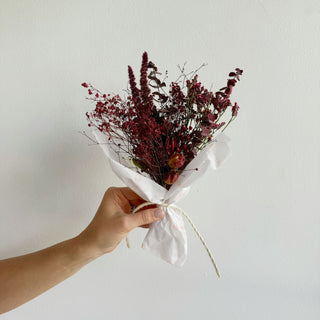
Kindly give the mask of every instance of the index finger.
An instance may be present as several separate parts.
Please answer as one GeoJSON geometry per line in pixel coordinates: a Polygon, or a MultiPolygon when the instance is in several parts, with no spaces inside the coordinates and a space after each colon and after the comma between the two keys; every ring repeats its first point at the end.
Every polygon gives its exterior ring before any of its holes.
{"type": "MultiPolygon", "coordinates": [[[[127,201],[131,206],[131,211],[133,211],[135,207],[139,206],[140,205],[146,201],[137,194],[134,191],[127,187],[122,187],[117,189],[119,189],[119,195],[120,193],[122,197],[122,201],[127,201]]],[[[126,212],[129,213],[131,212],[126,212]]]]}

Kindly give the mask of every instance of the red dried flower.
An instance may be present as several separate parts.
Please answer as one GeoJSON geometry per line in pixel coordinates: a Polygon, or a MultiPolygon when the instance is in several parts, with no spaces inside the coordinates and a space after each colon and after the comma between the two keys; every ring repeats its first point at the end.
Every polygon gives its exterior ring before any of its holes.
{"type": "Polygon", "coordinates": [[[168,94],[165,90],[166,83],[159,78],[160,73],[154,63],[149,61],[148,54],[144,51],[140,72],[140,88],[138,88],[132,67],[128,66],[129,85],[130,89],[127,96],[124,100],[118,95],[103,94],[92,86],[85,82],[80,85],[88,89],[89,99],[94,101],[95,109],[90,113],[86,113],[89,125],[106,134],[106,140],[115,151],[120,154],[126,153],[141,171],[148,173],[153,180],[168,189],[177,179],[182,171],[205,145],[212,140],[212,136],[222,127],[226,128],[237,115],[240,108],[236,102],[233,106],[229,98],[236,83],[244,71],[236,67],[235,72],[230,72],[226,87],[214,93],[206,89],[198,80],[198,74],[190,77],[182,70],[180,76],[182,80],[170,83],[168,94]],[[224,121],[219,122],[220,117],[230,108],[231,110],[231,117],[226,127],[224,121]]]}
{"type": "Polygon", "coordinates": [[[175,138],[173,137],[167,137],[165,147],[166,145],[166,148],[168,155],[171,155],[175,150],[177,146],[177,143],[175,138]]]}
{"type": "Polygon", "coordinates": [[[180,153],[175,153],[173,154],[172,154],[168,161],[168,164],[170,168],[176,169],[180,168],[184,165],[185,161],[185,157],[180,153]]]}
{"type": "Polygon", "coordinates": [[[170,171],[166,176],[164,180],[164,181],[167,185],[171,185],[175,183],[179,176],[179,174],[178,173],[174,171],[170,171]]]}

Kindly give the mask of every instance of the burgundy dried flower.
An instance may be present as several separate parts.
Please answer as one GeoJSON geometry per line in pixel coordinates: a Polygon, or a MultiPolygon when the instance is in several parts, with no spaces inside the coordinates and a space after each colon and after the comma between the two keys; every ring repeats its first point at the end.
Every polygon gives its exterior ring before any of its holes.
{"type": "Polygon", "coordinates": [[[175,183],[179,176],[179,174],[178,173],[174,171],[170,171],[165,178],[164,181],[167,185],[171,185],[175,183]]]}
{"type": "Polygon", "coordinates": [[[131,66],[128,66],[129,79],[131,90],[133,100],[137,107],[140,103],[141,103],[139,94],[139,90],[136,86],[135,77],[132,69],[131,66]]]}
{"type": "Polygon", "coordinates": [[[205,145],[212,140],[212,136],[222,127],[226,128],[237,115],[240,108],[236,102],[233,106],[229,98],[236,83],[244,71],[236,67],[235,72],[230,72],[227,85],[215,93],[208,90],[199,82],[197,73],[189,78],[181,69],[180,81],[170,82],[169,93],[165,91],[166,84],[164,80],[159,78],[161,74],[154,63],[149,60],[147,52],[143,52],[140,73],[139,89],[132,68],[128,65],[128,72],[130,89],[127,98],[121,99],[119,95],[102,94],[91,85],[85,82],[80,85],[88,89],[89,99],[95,103],[95,109],[91,112],[86,114],[88,125],[94,127],[106,135],[106,140],[118,155],[120,160],[125,153],[130,157],[137,168],[150,175],[151,179],[168,189],[178,178],[182,171],[205,145]],[[227,109],[231,109],[231,117],[227,125],[220,119],[227,109]]]}
{"type": "Polygon", "coordinates": [[[180,153],[175,153],[173,154],[172,154],[168,161],[168,164],[170,168],[175,169],[181,168],[184,165],[185,161],[185,157],[180,153]]]}
{"type": "Polygon", "coordinates": [[[166,140],[166,144],[165,144],[168,155],[171,155],[175,150],[177,146],[176,138],[172,137],[167,137],[166,140]]]}
{"type": "Polygon", "coordinates": [[[238,115],[239,107],[237,104],[237,102],[235,102],[235,104],[232,108],[232,116],[235,117],[238,115]]]}

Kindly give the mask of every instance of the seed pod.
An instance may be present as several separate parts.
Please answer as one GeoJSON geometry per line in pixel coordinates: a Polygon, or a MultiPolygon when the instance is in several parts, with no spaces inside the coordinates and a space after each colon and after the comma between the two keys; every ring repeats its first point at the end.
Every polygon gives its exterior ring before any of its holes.
{"type": "Polygon", "coordinates": [[[176,172],[172,170],[172,171],[169,172],[164,180],[165,183],[169,185],[171,185],[175,183],[179,176],[180,175],[176,172]]]}
{"type": "Polygon", "coordinates": [[[185,157],[180,153],[175,153],[173,154],[172,154],[168,161],[168,163],[169,167],[173,169],[177,169],[183,166],[185,161],[185,157]]]}

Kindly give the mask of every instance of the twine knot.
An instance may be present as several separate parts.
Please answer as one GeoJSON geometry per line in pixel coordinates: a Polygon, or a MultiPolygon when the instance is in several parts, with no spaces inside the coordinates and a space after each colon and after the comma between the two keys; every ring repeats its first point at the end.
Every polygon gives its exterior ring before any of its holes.
{"type": "MultiPolygon", "coordinates": [[[[159,207],[164,207],[168,208],[170,207],[180,212],[188,221],[199,238],[205,248],[212,263],[215,269],[216,273],[219,278],[221,277],[219,271],[212,254],[210,250],[206,244],[202,236],[194,224],[189,216],[179,207],[171,203],[158,203],[146,202],[136,207],[132,211],[132,213],[135,213],[144,207],[147,206],[156,204],[159,207]]],[[[128,236],[126,236],[126,240],[127,246],[129,249],[130,247],[128,236]]]]}

